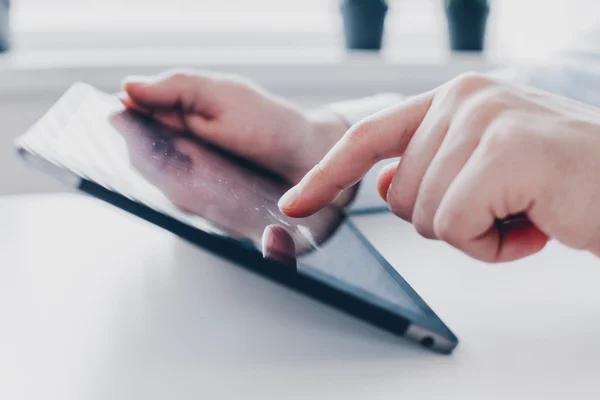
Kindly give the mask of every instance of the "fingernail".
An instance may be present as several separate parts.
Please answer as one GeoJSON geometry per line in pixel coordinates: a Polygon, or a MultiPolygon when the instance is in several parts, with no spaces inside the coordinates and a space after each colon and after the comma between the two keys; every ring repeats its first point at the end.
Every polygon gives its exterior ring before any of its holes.
{"type": "Polygon", "coordinates": [[[128,109],[138,111],[138,112],[147,114],[149,111],[145,109],[141,106],[135,103],[125,92],[121,91],[121,92],[115,94],[115,97],[128,109]]]}
{"type": "Polygon", "coordinates": [[[296,185],[287,191],[280,199],[278,203],[278,206],[281,210],[286,209],[292,209],[295,204],[299,195],[300,191],[298,185],[296,185]]]}

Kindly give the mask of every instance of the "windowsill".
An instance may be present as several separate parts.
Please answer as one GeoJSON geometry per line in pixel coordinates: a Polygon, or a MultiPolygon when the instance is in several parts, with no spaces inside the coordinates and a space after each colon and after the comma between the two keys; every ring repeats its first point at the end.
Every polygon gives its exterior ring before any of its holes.
{"type": "MultiPolygon", "coordinates": [[[[0,57],[0,100],[37,97],[55,97],[75,81],[84,81],[108,91],[118,90],[121,79],[127,74],[152,74],[173,67],[201,68],[243,74],[278,92],[315,96],[326,93],[330,97],[344,97],[386,91],[418,92],[449,79],[464,71],[484,71],[509,62],[526,63],[535,62],[565,42],[588,18],[569,5],[574,2],[591,10],[596,0],[562,0],[554,2],[539,0],[495,2],[488,25],[487,52],[481,55],[458,55],[449,53],[445,19],[440,3],[416,0],[394,3],[394,11],[388,15],[384,50],[379,55],[344,51],[340,16],[334,8],[324,14],[320,1],[314,0],[290,11],[282,6],[269,11],[256,10],[245,1],[238,0],[238,7],[247,7],[234,12],[225,8],[219,12],[210,13],[199,3],[185,12],[174,7],[144,8],[141,14],[138,7],[127,9],[115,0],[110,7],[103,3],[90,13],[82,3],[74,1],[70,9],[57,9],[49,3],[42,7],[33,7],[22,13],[15,12],[16,40],[14,51],[0,57]],[[543,4],[545,17],[536,18],[536,29],[532,29],[532,18],[543,4]],[[299,12],[305,8],[314,12],[299,12]]],[[[214,0],[214,7],[222,3],[214,0]]]]}
{"type": "Polygon", "coordinates": [[[423,90],[465,71],[486,71],[500,63],[485,55],[467,55],[451,54],[447,51],[410,51],[393,52],[385,49],[381,54],[364,52],[348,52],[340,47],[304,48],[260,47],[229,47],[194,47],[117,49],[101,48],[92,50],[24,51],[17,49],[0,57],[0,99],[48,95],[53,96],[63,91],[75,81],[84,81],[108,91],[118,90],[121,79],[127,74],[153,74],[168,68],[183,67],[209,69],[246,75],[266,86],[284,94],[290,92],[301,95],[318,94],[314,91],[325,92],[334,97],[382,91],[393,91],[414,92],[423,90]]]}

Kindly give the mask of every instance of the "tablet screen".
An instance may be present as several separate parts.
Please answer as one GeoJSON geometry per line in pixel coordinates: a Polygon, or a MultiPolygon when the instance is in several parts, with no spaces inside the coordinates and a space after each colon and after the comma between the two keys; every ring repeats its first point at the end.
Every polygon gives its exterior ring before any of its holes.
{"type": "Polygon", "coordinates": [[[282,215],[276,202],[289,187],[285,182],[249,163],[210,145],[189,134],[173,131],[146,117],[131,111],[126,111],[117,99],[84,85],[79,85],[72,88],[49,113],[21,139],[20,145],[29,151],[108,189],[205,232],[234,239],[242,246],[253,249],[264,257],[278,261],[281,266],[305,275],[390,310],[410,315],[414,318],[426,319],[432,312],[388,264],[369,246],[346,218],[343,209],[330,206],[307,218],[295,219],[282,215]]]}

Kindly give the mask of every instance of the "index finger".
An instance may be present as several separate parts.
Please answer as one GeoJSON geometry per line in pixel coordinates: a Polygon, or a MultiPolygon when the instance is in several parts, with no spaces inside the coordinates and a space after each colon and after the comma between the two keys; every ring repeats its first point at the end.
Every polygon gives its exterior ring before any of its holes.
{"type": "Polygon", "coordinates": [[[344,190],[355,184],[380,160],[399,156],[404,152],[409,142],[430,108],[435,91],[431,91],[407,100],[373,115],[353,126],[329,152],[303,179],[280,199],[279,205],[282,212],[291,217],[304,217],[312,214],[334,201],[344,190]]]}

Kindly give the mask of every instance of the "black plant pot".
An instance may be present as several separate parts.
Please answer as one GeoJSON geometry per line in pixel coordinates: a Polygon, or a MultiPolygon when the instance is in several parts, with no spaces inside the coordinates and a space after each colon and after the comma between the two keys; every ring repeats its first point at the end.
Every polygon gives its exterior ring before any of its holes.
{"type": "Polygon", "coordinates": [[[360,1],[343,1],[341,7],[343,19],[346,46],[348,49],[369,50],[377,50],[381,49],[384,29],[384,23],[388,8],[387,4],[380,0],[364,0],[360,1]]]}
{"type": "Polygon", "coordinates": [[[448,24],[450,44],[452,50],[461,51],[482,51],[484,47],[486,27],[489,11],[488,5],[470,4],[447,8],[446,13],[448,24]]]}
{"type": "Polygon", "coordinates": [[[0,53],[8,50],[10,46],[10,29],[9,18],[10,0],[0,0],[0,53]]]}

